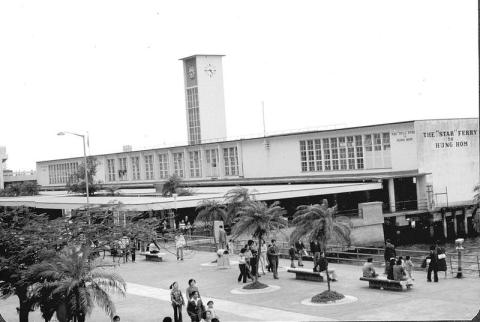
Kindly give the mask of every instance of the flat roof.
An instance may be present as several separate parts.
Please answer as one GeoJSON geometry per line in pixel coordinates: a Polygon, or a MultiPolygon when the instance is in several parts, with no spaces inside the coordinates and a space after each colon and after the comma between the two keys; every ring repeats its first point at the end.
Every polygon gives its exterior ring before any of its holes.
{"type": "MultiPolygon", "coordinates": [[[[165,147],[154,147],[146,149],[127,151],[123,151],[107,153],[97,154],[91,156],[104,156],[125,153],[131,153],[148,151],[155,150],[169,149],[190,147],[229,142],[244,141],[273,138],[285,136],[285,137],[305,134],[324,133],[354,129],[359,129],[371,127],[403,124],[415,122],[426,121],[451,120],[458,120],[462,119],[469,120],[479,120],[476,118],[450,118],[448,119],[426,119],[402,121],[396,122],[376,124],[365,125],[350,127],[344,127],[332,129],[316,130],[310,130],[290,132],[286,131],[285,133],[266,135],[268,136],[260,136],[230,139],[220,139],[217,141],[208,142],[192,145],[185,144],[181,145],[176,145],[165,147]]],[[[73,157],[47,160],[35,161],[38,163],[56,161],[62,161],[74,159],[83,158],[83,156],[73,157]]]]}
{"type": "Polygon", "coordinates": [[[197,54],[189,56],[182,58],[178,59],[181,60],[185,60],[193,58],[199,56],[218,56],[223,57],[226,55],[220,54],[197,54]]]}
{"type": "MultiPolygon", "coordinates": [[[[92,207],[99,206],[118,205],[119,210],[126,211],[144,211],[153,210],[176,209],[197,207],[202,200],[207,199],[223,202],[224,196],[229,190],[240,186],[225,186],[223,187],[208,187],[192,188],[194,195],[190,196],[166,197],[152,195],[150,196],[119,196],[89,197],[89,205],[92,207]]],[[[260,201],[271,200],[278,200],[299,197],[328,195],[331,194],[382,189],[382,183],[338,183],[334,184],[315,184],[297,185],[293,184],[279,185],[251,186],[245,186],[256,199],[260,201]]],[[[22,206],[45,209],[75,209],[84,208],[86,204],[86,197],[80,196],[73,196],[68,194],[49,192],[50,193],[35,196],[21,197],[4,197],[0,198],[0,206],[5,206],[9,207],[22,206]]]]}

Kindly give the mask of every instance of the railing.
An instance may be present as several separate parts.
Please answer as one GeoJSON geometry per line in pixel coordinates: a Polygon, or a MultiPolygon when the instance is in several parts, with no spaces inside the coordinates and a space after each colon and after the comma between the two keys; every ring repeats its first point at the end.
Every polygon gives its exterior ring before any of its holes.
{"type": "MultiPolygon", "coordinates": [[[[384,248],[365,247],[336,245],[327,245],[327,258],[329,262],[340,263],[346,263],[356,265],[362,265],[369,258],[373,258],[373,263],[379,266],[384,265],[384,248]]],[[[462,272],[466,275],[478,275],[480,278],[480,256],[462,253],[462,258],[461,262],[462,272]]],[[[396,249],[396,255],[405,258],[408,254],[414,264],[414,269],[419,270],[424,270],[421,266],[423,261],[429,253],[429,251],[414,250],[400,249],[396,249]]],[[[458,273],[458,258],[456,252],[447,252],[446,255],[450,264],[450,271],[452,275],[458,273]]],[[[288,257],[288,251],[290,247],[290,243],[286,242],[278,241],[276,243],[279,249],[280,257],[288,257]]],[[[233,244],[237,253],[247,242],[246,238],[245,240],[235,240],[233,244]]],[[[468,249],[469,251],[475,249],[476,248],[468,249]]],[[[308,251],[310,258],[312,255],[308,251]]]]}

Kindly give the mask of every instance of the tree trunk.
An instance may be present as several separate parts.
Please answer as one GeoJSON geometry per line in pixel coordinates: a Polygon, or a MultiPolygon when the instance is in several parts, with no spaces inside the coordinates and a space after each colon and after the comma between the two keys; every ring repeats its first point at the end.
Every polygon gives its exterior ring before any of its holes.
{"type": "Polygon", "coordinates": [[[28,299],[26,295],[26,290],[21,292],[24,294],[20,295],[17,295],[19,299],[19,322],[27,322],[29,321],[29,317],[30,307],[28,299]]]}
{"type": "Polygon", "coordinates": [[[262,235],[260,235],[258,239],[258,247],[256,263],[256,271],[254,272],[255,276],[255,283],[258,279],[259,264],[261,252],[261,247],[262,235]]]}
{"type": "Polygon", "coordinates": [[[329,293],[331,291],[330,282],[330,277],[328,271],[328,261],[326,255],[326,247],[322,247],[321,257],[323,253],[325,264],[325,269],[327,280],[327,285],[329,293]]]}

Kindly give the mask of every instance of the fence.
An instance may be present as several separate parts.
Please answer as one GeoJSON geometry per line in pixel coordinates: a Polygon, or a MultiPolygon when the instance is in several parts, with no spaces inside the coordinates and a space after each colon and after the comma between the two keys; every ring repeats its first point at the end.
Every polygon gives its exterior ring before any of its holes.
{"type": "MultiPolygon", "coordinates": [[[[384,255],[384,248],[378,248],[353,246],[331,245],[327,245],[327,258],[329,262],[338,263],[346,263],[356,265],[361,265],[366,262],[367,258],[373,258],[373,263],[380,267],[385,264],[384,255]]],[[[462,254],[461,265],[463,275],[478,275],[480,278],[480,256],[475,254],[469,254],[465,252],[474,252],[477,248],[473,248],[465,249],[462,254]]],[[[414,269],[418,270],[422,270],[421,265],[423,261],[429,253],[429,251],[412,250],[402,249],[396,249],[396,255],[405,258],[408,254],[414,264],[414,269]]],[[[458,273],[458,254],[455,252],[447,252],[446,254],[450,269],[451,276],[458,273]]],[[[280,256],[283,258],[289,258],[288,251],[290,247],[289,243],[280,241],[276,243],[279,249],[280,256]]],[[[233,245],[236,252],[246,244],[248,240],[236,240],[233,245]]],[[[312,257],[310,252],[307,258],[312,257]]]]}

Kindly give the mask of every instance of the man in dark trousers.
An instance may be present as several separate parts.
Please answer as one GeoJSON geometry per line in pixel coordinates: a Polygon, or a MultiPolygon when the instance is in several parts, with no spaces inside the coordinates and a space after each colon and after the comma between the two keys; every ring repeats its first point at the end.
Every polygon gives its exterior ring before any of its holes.
{"type": "Polygon", "coordinates": [[[267,252],[267,256],[270,256],[271,266],[273,272],[274,278],[274,279],[278,279],[278,265],[279,261],[278,260],[279,254],[279,250],[276,244],[276,240],[272,238],[271,242],[271,246],[268,248],[267,252]]]}
{"type": "Polygon", "coordinates": [[[385,243],[384,257],[385,261],[385,273],[386,275],[388,270],[390,259],[392,258],[396,258],[396,254],[395,247],[391,242],[390,239],[387,239],[385,243]]]}
{"type": "Polygon", "coordinates": [[[247,243],[247,245],[252,255],[251,259],[250,257],[250,262],[251,272],[252,276],[258,275],[256,276],[259,277],[260,277],[257,270],[257,260],[258,252],[255,246],[255,242],[253,240],[249,240],[247,243]]]}
{"type": "Polygon", "coordinates": [[[319,260],[320,262],[321,248],[319,243],[317,240],[313,240],[310,244],[310,251],[312,252],[314,265],[313,271],[316,272],[320,271],[316,268],[320,266],[319,260]]]}
{"type": "Polygon", "coordinates": [[[295,243],[295,247],[298,255],[298,265],[299,267],[303,267],[303,261],[302,257],[304,254],[305,247],[303,242],[300,240],[299,240],[295,243]]]}
{"type": "Polygon", "coordinates": [[[427,259],[431,259],[428,265],[427,278],[427,282],[431,282],[431,274],[433,270],[434,276],[434,282],[438,282],[438,256],[437,251],[435,246],[431,246],[430,249],[430,253],[427,257],[427,259]]]}

